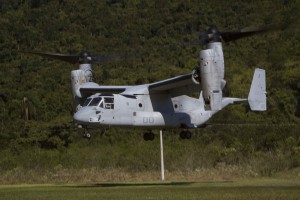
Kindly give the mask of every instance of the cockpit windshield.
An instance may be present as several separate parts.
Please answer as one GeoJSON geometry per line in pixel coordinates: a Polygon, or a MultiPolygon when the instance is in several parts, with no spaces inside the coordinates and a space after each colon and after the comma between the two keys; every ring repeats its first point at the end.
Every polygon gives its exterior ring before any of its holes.
{"type": "Polygon", "coordinates": [[[83,106],[84,108],[86,106],[91,102],[92,98],[87,98],[84,103],[83,106]]]}
{"type": "Polygon", "coordinates": [[[84,103],[83,106],[83,107],[90,106],[96,106],[100,103],[98,102],[101,102],[102,98],[101,97],[98,97],[94,98],[87,98],[84,103]]]}
{"type": "Polygon", "coordinates": [[[101,97],[96,97],[94,98],[93,98],[91,102],[90,101],[89,106],[98,106],[98,105],[102,99],[101,97]]]}
{"type": "Polygon", "coordinates": [[[103,95],[95,97],[90,97],[86,99],[83,105],[83,107],[90,106],[97,106],[101,108],[110,109],[114,109],[114,97],[112,96],[101,96],[103,95]]]}

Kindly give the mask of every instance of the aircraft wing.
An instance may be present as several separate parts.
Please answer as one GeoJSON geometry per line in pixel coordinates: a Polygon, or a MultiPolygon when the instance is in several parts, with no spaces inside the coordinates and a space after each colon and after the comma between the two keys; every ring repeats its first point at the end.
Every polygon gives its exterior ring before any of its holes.
{"type": "Polygon", "coordinates": [[[168,93],[173,97],[195,92],[200,92],[200,85],[195,83],[192,79],[192,73],[190,73],[157,82],[152,83],[143,85],[131,86],[102,86],[92,82],[85,83],[79,88],[79,92],[78,96],[80,97],[89,95],[97,93],[108,94],[115,94],[120,93],[129,95],[142,94],[164,94],[168,93]]]}
{"type": "Polygon", "coordinates": [[[125,92],[124,91],[128,88],[132,86],[101,86],[95,83],[89,82],[84,84],[79,88],[79,89],[81,96],[84,96],[93,94],[97,93],[108,94],[113,94],[125,92]]]}
{"type": "Polygon", "coordinates": [[[192,79],[192,73],[188,73],[190,74],[186,74],[172,78],[153,83],[149,84],[148,89],[149,87],[149,93],[168,93],[172,96],[177,96],[187,94],[187,93],[200,92],[200,85],[195,83],[192,79]]]}

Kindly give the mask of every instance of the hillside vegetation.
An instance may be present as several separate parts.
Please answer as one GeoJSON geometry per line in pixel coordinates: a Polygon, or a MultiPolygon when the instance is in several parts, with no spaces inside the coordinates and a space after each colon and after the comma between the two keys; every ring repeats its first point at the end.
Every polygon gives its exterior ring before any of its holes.
{"type": "Polygon", "coordinates": [[[221,30],[236,30],[246,27],[255,27],[267,24],[288,24],[288,29],[255,36],[224,44],[226,86],[225,91],[226,95],[236,97],[247,97],[254,69],[258,66],[267,70],[268,112],[251,112],[246,104],[233,105],[220,112],[212,121],[212,126],[195,130],[192,141],[179,140],[178,130],[166,131],[164,136],[166,167],[170,176],[174,178],[225,179],[223,178],[250,176],[270,176],[285,171],[299,171],[300,161],[300,40],[300,5],[299,1],[274,0],[252,1],[173,0],[168,1],[116,0],[97,1],[93,0],[1,0],[0,5],[0,124],[0,183],[68,181],[79,181],[84,179],[88,181],[142,179],[134,176],[138,174],[145,179],[152,179],[159,169],[159,144],[157,139],[152,142],[143,142],[141,129],[123,129],[113,128],[97,130],[91,130],[93,139],[89,141],[82,138],[82,131],[71,123],[73,110],[70,83],[70,71],[78,68],[78,66],[19,53],[24,50],[44,51],[71,54],[76,54],[84,50],[96,55],[124,54],[135,55],[134,59],[103,64],[94,67],[97,81],[101,84],[132,85],[152,82],[191,72],[198,63],[199,46],[183,46],[183,42],[198,39],[193,33],[205,30],[214,24],[221,30]],[[29,112],[29,120],[25,120],[24,97],[28,98],[29,112]]]}

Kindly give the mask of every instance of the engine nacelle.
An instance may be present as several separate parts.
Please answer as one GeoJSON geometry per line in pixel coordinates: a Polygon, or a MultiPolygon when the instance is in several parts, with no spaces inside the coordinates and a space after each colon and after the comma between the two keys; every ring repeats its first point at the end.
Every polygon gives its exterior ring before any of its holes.
{"type": "Polygon", "coordinates": [[[78,92],[79,87],[84,83],[86,83],[86,79],[84,71],[80,70],[75,70],[71,71],[71,79],[72,91],[73,97],[77,97],[81,98],[81,94],[79,93],[78,92]]]}
{"type": "Polygon", "coordinates": [[[81,85],[88,82],[92,82],[94,78],[93,77],[93,73],[91,64],[80,64],[80,69],[71,71],[71,81],[73,98],[74,104],[74,106],[77,110],[81,105],[81,103],[83,103],[82,95],[79,90],[81,85]]]}
{"type": "Polygon", "coordinates": [[[205,50],[200,51],[200,70],[201,84],[202,92],[206,106],[206,109],[211,110],[216,110],[214,111],[221,110],[222,108],[222,85],[221,83],[223,79],[222,75],[222,71],[220,70],[221,66],[219,66],[217,61],[216,58],[219,58],[216,54],[214,49],[209,49],[205,50]]]}
{"type": "Polygon", "coordinates": [[[71,72],[71,81],[72,89],[73,99],[74,107],[76,110],[80,107],[81,101],[81,97],[82,97],[80,92],[79,91],[80,86],[84,83],[86,83],[86,81],[85,72],[81,70],[74,70],[72,71],[71,72]]]}

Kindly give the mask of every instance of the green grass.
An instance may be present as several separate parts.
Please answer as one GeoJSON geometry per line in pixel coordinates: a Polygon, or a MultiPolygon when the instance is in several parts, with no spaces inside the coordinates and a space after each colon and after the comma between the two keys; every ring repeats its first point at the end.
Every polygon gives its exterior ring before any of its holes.
{"type": "Polygon", "coordinates": [[[287,200],[292,199],[300,199],[300,180],[259,179],[259,180],[228,181],[220,182],[167,182],[145,183],[103,183],[87,185],[80,185],[70,184],[64,185],[6,185],[0,186],[0,200],[15,200],[19,199],[26,200],[33,200],[37,199],[42,200],[57,200],[61,199],[66,200],[73,199],[71,200],[100,199],[110,200],[119,199],[137,199],[135,200],[145,199],[207,199],[211,200],[216,199],[277,199],[283,199],[287,200]]]}

